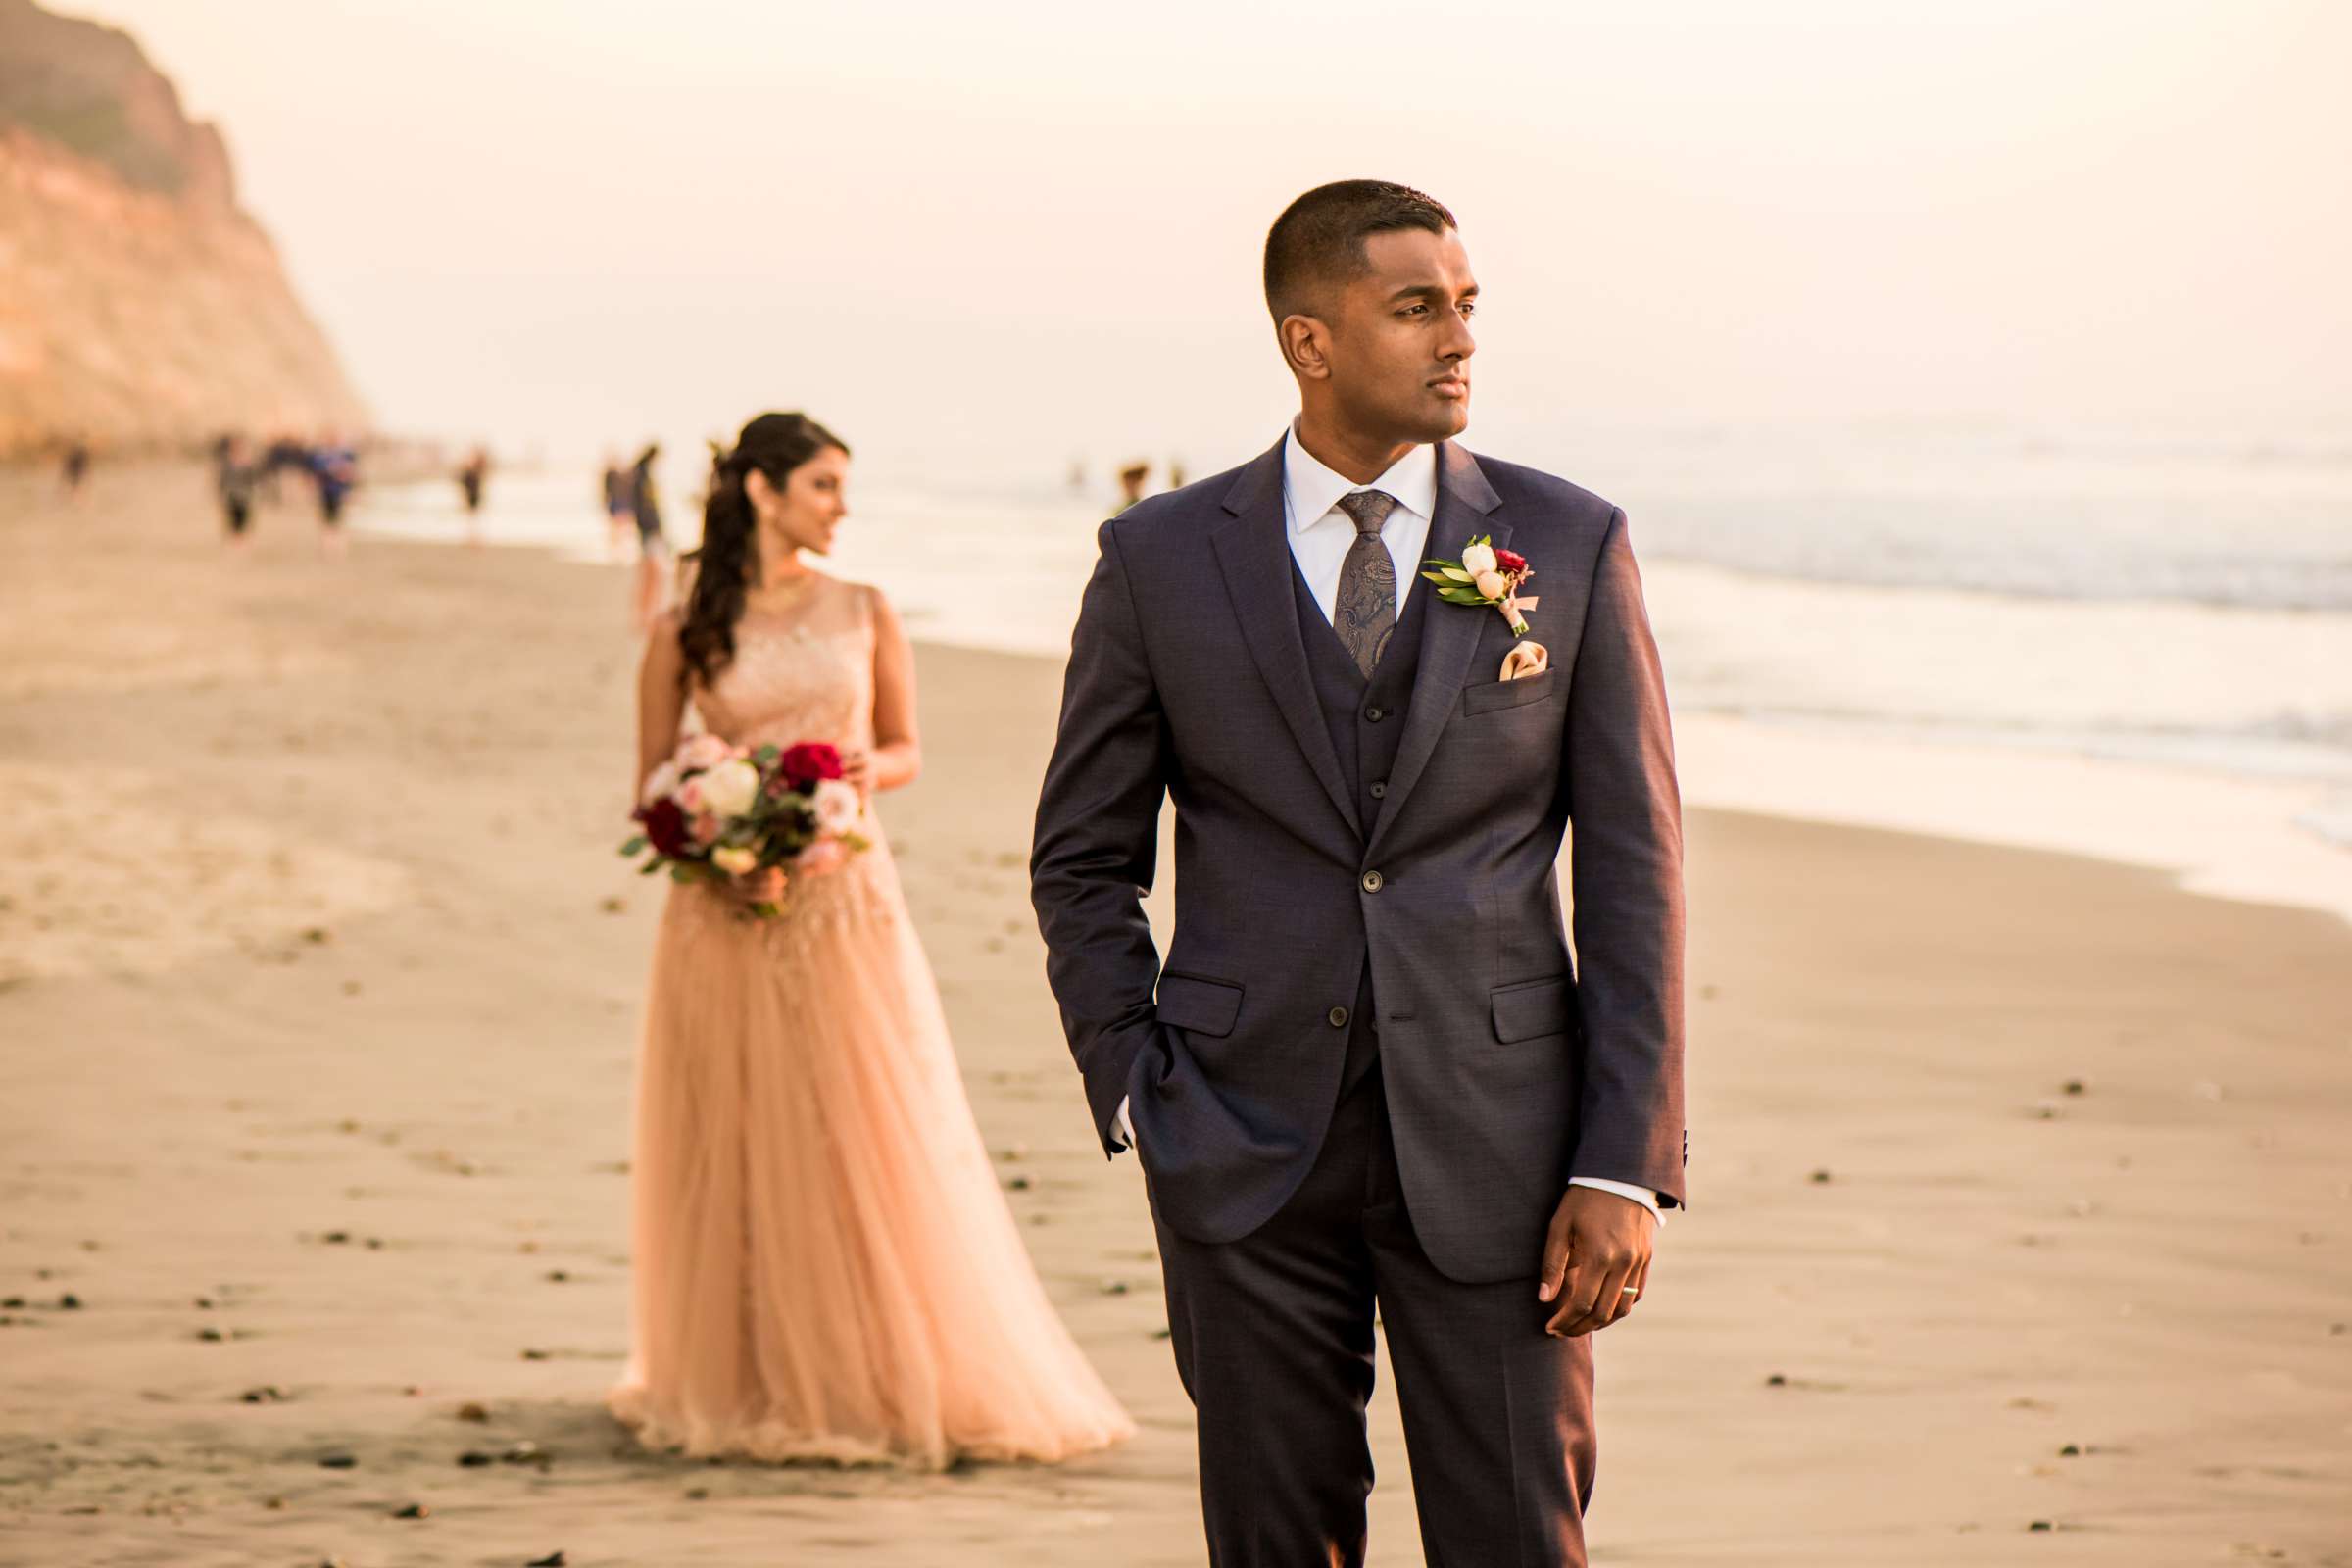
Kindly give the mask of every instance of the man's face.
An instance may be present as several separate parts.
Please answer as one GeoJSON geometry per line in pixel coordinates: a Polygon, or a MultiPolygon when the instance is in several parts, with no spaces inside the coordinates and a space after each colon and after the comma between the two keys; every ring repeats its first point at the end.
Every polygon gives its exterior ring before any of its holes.
{"type": "Polygon", "coordinates": [[[1468,423],[1470,388],[1468,362],[1476,347],[1469,325],[1479,290],[1458,233],[1409,229],[1378,233],[1365,240],[1366,270],[1343,286],[1330,321],[1327,355],[1333,395],[1347,423],[1368,434],[1395,441],[1431,442],[1458,435],[1468,423]]]}

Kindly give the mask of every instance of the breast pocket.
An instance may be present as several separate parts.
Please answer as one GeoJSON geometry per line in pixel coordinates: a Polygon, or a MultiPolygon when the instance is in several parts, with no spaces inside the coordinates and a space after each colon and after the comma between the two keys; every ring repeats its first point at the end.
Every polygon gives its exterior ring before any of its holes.
{"type": "Polygon", "coordinates": [[[1539,673],[1514,680],[1494,681],[1465,687],[1462,693],[1461,706],[1464,716],[1472,716],[1519,707],[1544,701],[1555,692],[1558,672],[1555,668],[1546,668],[1539,673]]]}

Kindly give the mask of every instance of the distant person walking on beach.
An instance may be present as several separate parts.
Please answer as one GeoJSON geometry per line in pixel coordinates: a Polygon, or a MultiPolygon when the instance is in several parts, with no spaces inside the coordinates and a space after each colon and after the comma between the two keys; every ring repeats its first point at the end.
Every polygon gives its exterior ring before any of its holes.
{"type": "Polygon", "coordinates": [[[490,461],[486,448],[475,446],[456,472],[466,521],[468,544],[480,545],[479,514],[483,503],[490,461]]]}
{"type": "Polygon", "coordinates": [[[308,453],[308,462],[317,489],[321,526],[321,549],[329,554],[341,554],[346,546],[340,530],[343,508],[358,479],[357,451],[333,431],[308,453]]]}
{"type": "Polygon", "coordinates": [[[654,623],[642,662],[634,794],[673,767],[690,705],[715,752],[773,745],[829,778],[868,846],[826,868],[755,870],[667,888],[653,956],[635,1095],[631,1359],[608,1403],[647,1446],[699,1456],[831,1462],[889,1460],[934,1472],[965,1460],[1060,1462],[1125,1439],[1135,1428],[1086,1360],[1041,1287],[971,1112],[935,985],[882,827],[864,802],[912,782],[920,769],[912,654],[900,618],[882,591],[816,570],[846,514],[850,456],[838,439],[802,414],[762,414],[714,461],[692,588],[654,623]]]}
{"type": "Polygon", "coordinates": [[[61,467],[61,484],[68,501],[78,501],[83,492],[92,463],[93,455],[88,442],[76,437],[67,445],[61,467]]]}
{"type": "Polygon", "coordinates": [[[1138,462],[1123,466],[1117,472],[1120,494],[1115,511],[1122,512],[1143,500],[1150,470],[1149,464],[1138,462]]]}
{"type": "Polygon", "coordinates": [[[603,513],[607,522],[608,555],[614,560],[620,559],[633,531],[633,506],[631,501],[629,471],[622,465],[616,452],[608,448],[604,456],[601,478],[601,493],[603,513]]]}
{"type": "Polygon", "coordinates": [[[219,450],[216,484],[224,518],[227,544],[233,549],[243,549],[249,544],[249,529],[263,466],[256,459],[251,445],[242,435],[225,436],[219,450]]]}
{"type": "Polygon", "coordinates": [[[661,450],[659,441],[646,445],[628,471],[627,482],[629,505],[638,535],[639,557],[635,574],[633,604],[634,623],[641,633],[650,628],[666,596],[670,551],[662,523],[657,488],[653,470],[661,450]]]}

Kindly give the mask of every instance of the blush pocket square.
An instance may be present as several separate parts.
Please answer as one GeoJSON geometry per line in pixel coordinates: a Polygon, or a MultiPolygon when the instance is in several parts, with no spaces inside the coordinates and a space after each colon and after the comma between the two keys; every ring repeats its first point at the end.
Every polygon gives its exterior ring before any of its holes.
{"type": "Polygon", "coordinates": [[[1522,641],[1512,647],[1501,663],[1498,680],[1510,681],[1538,674],[1548,668],[1548,652],[1542,644],[1531,641],[1522,641]]]}

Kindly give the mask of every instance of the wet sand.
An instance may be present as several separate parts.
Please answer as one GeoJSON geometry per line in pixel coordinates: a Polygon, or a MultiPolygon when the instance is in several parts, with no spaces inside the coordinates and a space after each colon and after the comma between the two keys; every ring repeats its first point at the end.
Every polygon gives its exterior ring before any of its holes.
{"type": "MultiPolygon", "coordinates": [[[[597,1404],[625,1346],[624,1152],[634,1022],[658,895],[612,854],[626,796],[633,663],[622,572],[534,555],[359,540],[345,560],[320,559],[306,514],[267,513],[251,555],[223,557],[203,481],[190,470],[103,470],[80,509],[60,508],[45,474],[0,480],[0,1563],[515,1564],[980,1564],[1200,1563],[1190,1413],[1169,1358],[1151,1230],[1134,1165],[1100,1158],[1045,987],[1022,867],[1059,674],[1049,661],[928,648],[920,656],[927,776],[883,805],[950,1012],[975,1109],[1054,1299],[1144,1430],[1126,1448],[1054,1471],[981,1467],[940,1477],[664,1461],[631,1449],[597,1404]]],[[[1668,1220],[1648,1302],[1600,1341],[1602,1476],[1591,1522],[1595,1563],[1649,1566],[2352,1563],[2352,928],[2329,916],[2191,896],[2147,870],[1901,834],[1692,811],[1691,1210],[1668,1220]]],[[[1409,1483],[1385,1376],[1375,1411],[1374,1564],[1418,1564],[1409,1483]]]]}

